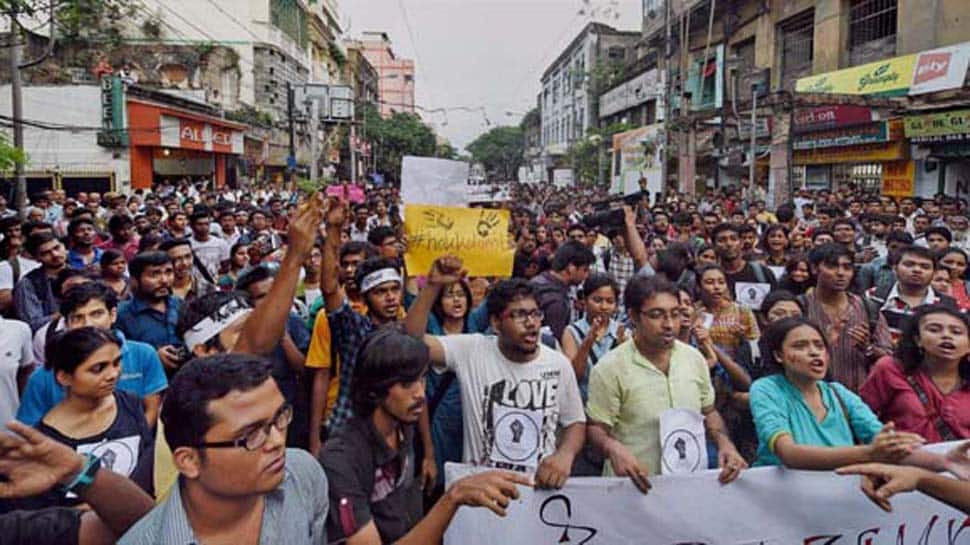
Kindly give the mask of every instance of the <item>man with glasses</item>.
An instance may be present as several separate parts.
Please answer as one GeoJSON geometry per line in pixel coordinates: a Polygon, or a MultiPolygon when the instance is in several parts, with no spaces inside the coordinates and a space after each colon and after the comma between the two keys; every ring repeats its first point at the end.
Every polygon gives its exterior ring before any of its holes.
{"type": "MultiPolygon", "coordinates": [[[[705,358],[698,350],[677,340],[682,313],[677,289],[666,280],[656,277],[636,277],[627,286],[624,298],[629,317],[634,326],[634,336],[599,360],[591,372],[587,413],[589,417],[588,438],[610,461],[604,465],[604,476],[628,476],[644,494],[650,489],[648,476],[661,473],[661,460],[667,461],[667,445],[661,436],[661,420],[669,409],[687,409],[703,415],[706,438],[718,447],[717,465],[722,468],[720,479],[723,484],[734,480],[747,465],[728,435],[724,420],[714,406],[715,394],[705,358]]],[[[700,450],[705,448],[704,437],[694,437],[696,460],[701,460],[700,450]]]]}
{"type": "Polygon", "coordinates": [[[406,321],[408,333],[425,341],[429,348],[433,370],[437,372],[454,371],[461,387],[463,419],[463,462],[525,472],[535,472],[537,485],[558,488],[564,484],[571,470],[574,458],[583,446],[585,438],[585,416],[575,374],[568,360],[560,353],[539,343],[543,314],[536,301],[535,287],[522,279],[505,280],[497,283],[486,298],[489,321],[495,336],[476,334],[439,336],[425,335],[427,317],[443,288],[460,280],[463,273],[461,259],[448,256],[436,260],[428,277],[428,283],[410,309],[406,321]]]}

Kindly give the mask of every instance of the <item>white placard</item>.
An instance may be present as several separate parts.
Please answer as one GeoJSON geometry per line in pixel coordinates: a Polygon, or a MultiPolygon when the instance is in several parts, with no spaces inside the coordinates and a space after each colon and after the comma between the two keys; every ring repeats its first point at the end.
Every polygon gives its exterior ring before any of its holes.
{"type": "Polygon", "coordinates": [[[661,473],[666,474],[685,474],[708,469],[708,460],[704,424],[704,418],[699,412],[688,409],[675,408],[664,411],[660,417],[661,451],[661,473]]]}
{"type": "MultiPolygon", "coordinates": [[[[858,476],[839,476],[829,471],[791,471],[776,467],[747,469],[736,482],[722,486],[717,480],[717,471],[651,477],[652,488],[646,496],[638,492],[628,478],[571,478],[561,490],[537,490],[522,487],[520,499],[512,502],[504,519],[483,508],[460,508],[445,535],[444,545],[548,544],[569,543],[573,545],[673,544],[862,545],[970,545],[970,525],[966,515],[920,493],[902,494],[892,498],[893,512],[885,514],[860,492],[858,476]]],[[[469,471],[467,466],[445,464],[449,481],[469,471]]],[[[932,445],[933,450],[956,445],[932,445]]]]}
{"type": "Polygon", "coordinates": [[[760,310],[762,303],[772,289],[770,283],[745,282],[735,282],[735,298],[738,303],[755,311],[760,310]]]}
{"type": "Polygon", "coordinates": [[[468,204],[469,178],[469,166],[466,162],[424,157],[406,156],[402,159],[401,176],[401,198],[405,204],[421,204],[451,206],[464,206],[468,204]]]}

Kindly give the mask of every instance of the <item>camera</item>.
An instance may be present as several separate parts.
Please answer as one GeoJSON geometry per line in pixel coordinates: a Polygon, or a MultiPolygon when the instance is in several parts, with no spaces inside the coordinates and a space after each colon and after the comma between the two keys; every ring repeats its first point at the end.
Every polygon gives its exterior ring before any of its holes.
{"type": "Polygon", "coordinates": [[[593,204],[595,211],[582,217],[582,223],[589,228],[602,227],[604,231],[613,228],[623,228],[625,223],[625,215],[622,208],[610,208],[612,203],[620,202],[632,206],[636,206],[644,193],[643,191],[627,195],[615,197],[594,203],[593,204]]]}

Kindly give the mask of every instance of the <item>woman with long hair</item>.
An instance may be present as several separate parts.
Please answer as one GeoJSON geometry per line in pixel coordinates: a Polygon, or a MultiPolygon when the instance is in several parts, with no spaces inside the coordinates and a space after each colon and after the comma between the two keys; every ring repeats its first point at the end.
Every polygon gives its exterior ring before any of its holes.
{"type": "Polygon", "coordinates": [[[124,300],[130,297],[129,283],[128,279],[125,275],[127,268],[127,262],[122,252],[114,249],[105,249],[100,259],[100,280],[114,290],[117,295],[119,300],[124,300]]]}
{"type": "Polygon", "coordinates": [[[765,228],[758,246],[763,251],[761,260],[766,266],[770,267],[777,277],[781,269],[787,264],[788,258],[789,241],[787,228],[780,224],[771,224],[765,228]]]}
{"type": "Polygon", "coordinates": [[[802,295],[806,293],[815,286],[815,280],[812,275],[809,258],[804,254],[798,254],[789,258],[785,266],[785,274],[781,277],[778,288],[789,292],[795,295],[802,295]]]}
{"type": "Polygon", "coordinates": [[[95,454],[101,458],[102,466],[134,481],[147,492],[152,493],[153,435],[145,416],[142,402],[136,395],[116,388],[121,372],[121,342],[112,332],[93,327],[84,327],[57,333],[48,343],[45,352],[45,365],[53,370],[57,384],[67,392],[65,398],[46,413],[37,427],[41,432],[81,452],[95,454]]]}
{"type": "Polygon", "coordinates": [[[230,256],[228,269],[226,273],[220,276],[218,283],[219,287],[225,291],[231,291],[242,272],[248,268],[250,264],[250,244],[242,242],[237,242],[230,248],[230,256]]]}
{"type": "Polygon", "coordinates": [[[949,292],[945,292],[955,300],[962,311],[970,311],[970,281],[966,280],[965,276],[968,266],[968,256],[966,252],[959,248],[952,246],[939,255],[937,261],[939,270],[941,268],[949,272],[950,286],[949,292]]]}
{"type": "Polygon", "coordinates": [[[948,470],[963,479],[970,477],[970,461],[957,448],[943,456],[921,448],[925,440],[918,434],[896,430],[893,421],[884,425],[862,399],[840,383],[825,381],[830,361],[830,353],[825,336],[817,325],[800,317],[782,319],[769,327],[766,336],[770,363],[775,373],[755,381],[750,392],[750,404],[759,440],[758,456],[755,465],[783,465],[791,469],[830,470],[846,465],[869,462],[905,463],[939,471],[948,470]]]}
{"type": "Polygon", "coordinates": [[[970,438],[970,317],[946,305],[927,305],[919,307],[905,322],[893,356],[886,356],[878,360],[860,390],[861,396],[880,419],[896,422],[897,429],[919,434],[930,442],[950,441],[970,438]]]}

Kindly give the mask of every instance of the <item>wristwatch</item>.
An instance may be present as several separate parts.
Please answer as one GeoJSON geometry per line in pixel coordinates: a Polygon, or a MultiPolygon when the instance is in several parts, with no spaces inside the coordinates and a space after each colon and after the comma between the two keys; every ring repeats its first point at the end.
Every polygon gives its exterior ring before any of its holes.
{"type": "Polygon", "coordinates": [[[68,485],[60,487],[63,493],[72,493],[79,495],[85,491],[93,482],[97,473],[101,467],[101,458],[90,453],[83,454],[85,461],[82,469],[74,479],[68,485]]]}

